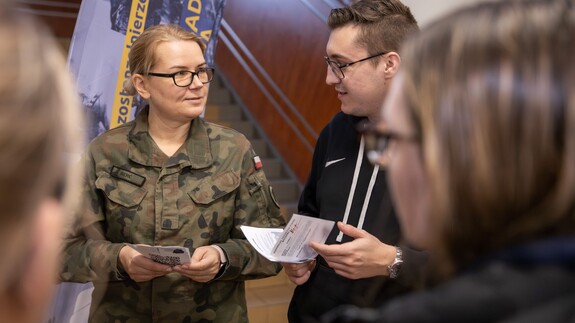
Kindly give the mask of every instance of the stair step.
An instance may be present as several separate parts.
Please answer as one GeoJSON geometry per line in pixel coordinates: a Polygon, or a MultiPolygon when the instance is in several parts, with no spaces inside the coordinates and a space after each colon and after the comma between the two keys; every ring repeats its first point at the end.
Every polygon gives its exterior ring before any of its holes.
{"type": "Polygon", "coordinates": [[[225,120],[243,120],[243,114],[240,106],[233,104],[215,103],[207,104],[204,115],[204,117],[206,120],[218,123],[218,121],[225,120]]]}
{"type": "Polygon", "coordinates": [[[209,93],[207,101],[208,104],[212,103],[225,104],[229,104],[233,103],[233,99],[231,93],[225,87],[221,87],[215,86],[214,87],[210,87],[209,93]]]}
{"type": "Polygon", "coordinates": [[[285,177],[285,174],[283,170],[283,166],[281,161],[279,159],[275,158],[261,158],[261,159],[266,176],[269,180],[274,179],[281,179],[285,177]]]}
{"type": "Polygon", "coordinates": [[[254,139],[250,140],[252,147],[257,155],[264,160],[272,158],[272,157],[268,148],[268,143],[263,139],[254,139]]]}

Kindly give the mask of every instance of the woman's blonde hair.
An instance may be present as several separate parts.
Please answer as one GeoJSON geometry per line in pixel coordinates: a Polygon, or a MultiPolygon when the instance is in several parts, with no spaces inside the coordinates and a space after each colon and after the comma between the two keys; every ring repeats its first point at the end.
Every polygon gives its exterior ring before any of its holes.
{"type": "Polygon", "coordinates": [[[16,10],[5,3],[0,8],[0,70],[2,74],[0,78],[0,258],[0,292],[4,290],[10,282],[10,271],[14,274],[13,256],[23,253],[26,243],[30,238],[27,224],[43,198],[53,196],[65,200],[69,207],[75,199],[64,193],[73,191],[63,189],[72,185],[72,176],[68,176],[72,169],[65,153],[78,153],[81,148],[81,110],[71,78],[68,73],[62,53],[45,26],[16,10]]]}
{"type": "Polygon", "coordinates": [[[468,265],[479,257],[516,244],[552,236],[575,234],[575,63],[575,11],[572,0],[533,0],[529,1],[505,1],[481,4],[442,19],[408,41],[403,48],[404,99],[411,117],[422,139],[422,157],[430,183],[433,223],[438,246],[456,270],[468,265]]]}
{"type": "MultiPolygon", "coordinates": [[[[202,40],[194,33],[174,24],[164,24],[162,25],[157,25],[147,28],[136,40],[133,44],[129,54],[129,68],[131,75],[138,74],[145,75],[150,72],[156,61],[156,50],[159,44],[163,42],[176,41],[192,41],[197,43],[204,54],[206,46],[202,40]]],[[[135,95],[137,92],[131,80],[129,79],[123,83],[124,88],[128,94],[135,95]]]]}

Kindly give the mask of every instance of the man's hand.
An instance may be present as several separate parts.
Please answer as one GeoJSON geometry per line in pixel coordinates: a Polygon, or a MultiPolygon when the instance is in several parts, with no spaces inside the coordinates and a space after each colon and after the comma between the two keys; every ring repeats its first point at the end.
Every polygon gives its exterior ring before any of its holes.
{"type": "Polygon", "coordinates": [[[383,243],[375,237],[364,230],[357,229],[356,227],[338,222],[338,228],[346,235],[355,240],[346,243],[329,245],[311,242],[310,246],[323,257],[331,268],[338,274],[344,277],[352,279],[357,279],[389,274],[387,267],[395,259],[396,251],[395,247],[383,243]]]}
{"type": "Polygon", "coordinates": [[[316,265],[316,259],[308,262],[300,263],[281,263],[284,269],[287,276],[293,283],[297,285],[301,285],[305,283],[309,278],[316,265]]]}
{"type": "Polygon", "coordinates": [[[119,256],[119,260],[124,270],[130,277],[132,279],[137,282],[141,282],[148,281],[166,274],[172,272],[172,268],[167,265],[158,263],[144,256],[134,249],[128,246],[124,246],[120,251],[119,256]]]}
{"type": "Polygon", "coordinates": [[[193,254],[190,263],[176,266],[172,270],[195,281],[200,282],[207,282],[215,278],[220,269],[220,253],[215,247],[209,246],[203,246],[196,249],[193,254]]]}

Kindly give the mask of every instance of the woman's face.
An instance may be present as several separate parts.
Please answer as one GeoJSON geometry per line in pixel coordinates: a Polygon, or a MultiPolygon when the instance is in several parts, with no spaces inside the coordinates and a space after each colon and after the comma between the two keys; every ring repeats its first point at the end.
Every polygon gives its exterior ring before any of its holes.
{"type": "Polygon", "coordinates": [[[406,239],[413,245],[420,248],[429,248],[431,226],[430,215],[429,191],[427,177],[424,168],[421,150],[421,143],[417,136],[416,131],[409,117],[402,97],[403,85],[403,75],[401,71],[395,78],[391,86],[390,92],[386,99],[382,112],[382,121],[378,129],[391,135],[388,150],[381,162],[388,170],[388,180],[395,206],[399,215],[402,231],[406,239]]]}
{"type": "MultiPolygon", "coordinates": [[[[164,77],[150,76],[145,77],[144,81],[146,92],[143,96],[150,103],[150,117],[159,118],[166,122],[187,123],[198,116],[202,113],[206,103],[209,89],[209,84],[202,84],[196,74],[191,84],[186,87],[182,87],[176,86],[173,79],[164,77]]],[[[200,46],[195,41],[171,41],[160,43],[156,49],[156,60],[150,72],[169,74],[184,70],[193,72],[201,68],[207,68],[206,63],[200,46]]]]}

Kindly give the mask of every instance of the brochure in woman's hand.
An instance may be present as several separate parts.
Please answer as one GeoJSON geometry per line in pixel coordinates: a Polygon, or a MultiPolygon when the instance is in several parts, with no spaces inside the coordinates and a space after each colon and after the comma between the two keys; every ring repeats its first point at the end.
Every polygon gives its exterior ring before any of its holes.
{"type": "Polygon", "coordinates": [[[153,246],[141,244],[133,244],[129,246],[136,250],[146,257],[151,259],[156,262],[172,266],[188,263],[191,261],[190,252],[188,248],[179,246],[153,246]]]}

